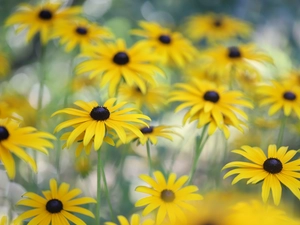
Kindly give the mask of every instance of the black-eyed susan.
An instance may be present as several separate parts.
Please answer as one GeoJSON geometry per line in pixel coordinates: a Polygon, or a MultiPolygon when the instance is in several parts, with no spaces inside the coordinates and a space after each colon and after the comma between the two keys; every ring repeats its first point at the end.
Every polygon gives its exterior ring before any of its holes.
{"type": "Polygon", "coordinates": [[[69,148],[69,147],[80,138],[82,140],[83,146],[88,146],[94,140],[94,149],[98,151],[107,135],[107,130],[113,130],[124,144],[126,141],[126,130],[134,133],[140,137],[144,134],[134,125],[144,124],[143,125],[147,126],[147,123],[143,120],[151,120],[148,116],[138,113],[134,113],[135,108],[131,108],[119,109],[126,104],[126,102],[122,102],[115,104],[117,99],[115,97],[107,100],[101,107],[96,101],[89,102],[77,101],[73,103],[82,109],[66,108],[55,112],[52,116],[63,113],[76,117],[61,123],[55,128],[55,132],[59,131],[67,127],[75,127],[75,129],[69,134],[65,145],[69,148]]]}
{"type": "Polygon", "coordinates": [[[250,35],[252,30],[251,26],[249,23],[227,15],[211,13],[209,13],[202,15],[193,15],[187,19],[186,28],[186,32],[188,36],[192,39],[197,41],[202,39],[206,39],[211,42],[215,42],[218,41],[223,42],[236,37],[246,37],[250,35]]]}
{"type": "Polygon", "coordinates": [[[83,51],[91,46],[108,38],[112,38],[112,34],[106,28],[102,27],[95,23],[90,22],[84,19],[74,19],[72,20],[67,20],[60,23],[55,26],[53,30],[53,38],[59,38],[60,44],[65,45],[65,50],[68,52],[74,49],[79,44],[81,51],[83,51]]]}
{"type": "Polygon", "coordinates": [[[0,158],[7,172],[9,178],[12,179],[15,177],[15,162],[12,153],[20,158],[29,164],[36,173],[37,169],[36,163],[32,157],[27,153],[25,152],[23,148],[31,148],[38,151],[48,154],[47,148],[53,148],[53,144],[47,139],[55,139],[55,137],[49,133],[37,131],[34,127],[19,127],[19,124],[15,121],[11,119],[0,119],[0,158]]]}
{"type": "Polygon", "coordinates": [[[75,167],[76,172],[83,178],[87,177],[91,172],[93,167],[92,165],[92,161],[91,160],[88,156],[84,155],[77,158],[76,159],[74,167],[75,167]]]}
{"type": "Polygon", "coordinates": [[[239,174],[233,179],[232,184],[236,183],[242,179],[248,179],[247,184],[256,184],[261,181],[263,181],[262,188],[262,198],[264,202],[267,202],[271,190],[272,190],[272,194],[275,205],[280,204],[282,188],[281,184],[285,185],[296,197],[300,199],[300,182],[298,179],[300,176],[300,160],[298,159],[293,161],[289,161],[296,155],[297,151],[293,150],[288,151],[288,147],[281,147],[277,150],[276,145],[269,145],[268,150],[268,155],[267,157],[261,148],[257,147],[251,147],[246,145],[241,147],[241,149],[231,151],[242,156],[251,161],[252,162],[245,162],[239,161],[227,163],[222,169],[237,167],[236,169],[233,169],[225,174],[224,179],[235,174],[239,174]]]}
{"type": "MultiPolygon", "coordinates": [[[[118,220],[120,225],[154,225],[154,221],[150,219],[144,219],[143,222],[138,214],[133,214],[130,221],[128,221],[126,217],[120,215],[119,217],[118,215],[118,220]]],[[[105,222],[105,225],[117,225],[116,223],[112,222],[105,222]]]]}
{"type": "Polygon", "coordinates": [[[146,38],[146,39],[139,42],[146,48],[153,48],[155,53],[160,56],[160,61],[164,64],[175,64],[176,66],[183,67],[188,63],[194,60],[194,59],[197,54],[197,50],[193,46],[189,40],[183,37],[183,35],[178,32],[173,32],[166,28],[162,27],[158,24],[153,22],[148,22],[142,21],[138,24],[144,29],[142,30],[133,30],[132,33],[146,38]]]}
{"type": "Polygon", "coordinates": [[[68,225],[70,221],[77,225],[87,225],[84,221],[77,216],[74,215],[75,212],[81,214],[95,218],[92,212],[80,206],[81,205],[91,203],[96,203],[95,199],[89,197],[85,197],[75,198],[81,194],[81,190],[77,188],[69,190],[70,185],[66,183],[59,184],[59,188],[55,179],[51,179],[49,183],[50,183],[50,190],[43,191],[43,196],[40,196],[32,192],[27,192],[22,196],[26,198],[21,200],[16,204],[34,208],[27,211],[23,213],[17,217],[16,221],[22,221],[31,218],[29,224],[45,224],[43,225],[57,224],[68,225]]]}
{"type": "Polygon", "coordinates": [[[140,178],[148,184],[150,185],[150,187],[144,186],[137,186],[136,191],[144,193],[150,195],[137,201],[135,205],[137,207],[146,206],[142,214],[146,215],[153,211],[153,210],[157,209],[156,220],[156,224],[159,225],[166,220],[166,222],[170,222],[172,224],[179,222],[185,224],[187,221],[185,210],[190,211],[196,211],[196,209],[190,201],[197,201],[202,199],[202,195],[195,193],[199,189],[193,185],[189,185],[185,187],[181,187],[188,181],[189,177],[187,176],[183,176],[176,180],[176,174],[172,173],[169,176],[167,181],[160,171],[156,171],[152,174],[154,174],[155,179],[147,175],[140,175],[140,178]]]}
{"type": "Polygon", "coordinates": [[[291,112],[295,112],[299,119],[300,117],[300,87],[294,84],[290,83],[280,83],[276,81],[273,81],[271,85],[262,85],[257,88],[257,92],[262,98],[260,101],[260,106],[267,105],[271,105],[270,109],[269,109],[268,113],[270,116],[274,114],[280,110],[281,108],[283,111],[285,116],[290,116],[291,112]]]}
{"type": "Polygon", "coordinates": [[[0,78],[5,77],[7,74],[8,76],[8,74],[10,70],[10,63],[8,57],[5,53],[1,52],[0,53],[0,66],[1,64],[0,71],[0,78]]]}
{"type": "MultiPolygon", "coordinates": [[[[192,83],[188,84],[182,83],[175,85],[178,89],[171,92],[170,102],[178,101],[183,102],[174,110],[177,112],[183,109],[188,107],[189,109],[185,115],[183,122],[184,124],[189,118],[196,119],[193,117],[198,116],[198,128],[199,128],[211,122],[212,118],[217,125],[221,130],[224,126],[224,119],[230,121],[234,126],[238,128],[241,123],[236,114],[238,114],[247,120],[247,116],[245,112],[238,107],[242,106],[252,108],[252,104],[248,101],[243,98],[243,94],[239,91],[232,91],[228,90],[223,86],[218,86],[215,84],[210,82],[202,81],[198,79],[194,79],[192,83]]],[[[213,134],[213,126],[211,131],[213,134]]]]}
{"type": "Polygon", "coordinates": [[[101,79],[100,86],[102,87],[109,84],[109,95],[113,97],[120,82],[124,81],[129,85],[136,85],[144,94],[146,91],[146,82],[155,85],[154,75],[159,74],[164,76],[164,72],[152,63],[158,61],[158,56],[151,54],[151,50],[146,48],[141,43],[137,43],[127,50],[124,40],[120,39],[115,43],[101,44],[95,47],[90,51],[84,54],[87,58],[87,59],[79,64],[76,68],[76,73],[79,74],[89,73],[91,78],[101,74],[101,79]]]}
{"type": "Polygon", "coordinates": [[[29,42],[33,37],[36,33],[40,33],[41,40],[43,44],[46,44],[51,37],[53,26],[61,22],[66,19],[77,16],[81,11],[81,7],[73,7],[65,8],[61,6],[61,3],[53,3],[49,1],[41,3],[40,5],[35,6],[25,3],[21,4],[17,9],[17,11],[10,16],[5,23],[7,27],[13,25],[18,25],[17,31],[19,32],[25,29],[29,30],[27,31],[26,41],[29,42]]]}

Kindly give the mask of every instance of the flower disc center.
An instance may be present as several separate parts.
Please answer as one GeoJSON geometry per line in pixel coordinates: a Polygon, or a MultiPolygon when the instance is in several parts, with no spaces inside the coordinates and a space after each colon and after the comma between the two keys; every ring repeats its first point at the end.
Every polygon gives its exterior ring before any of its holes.
{"type": "Polygon", "coordinates": [[[158,38],[161,43],[166,44],[170,44],[171,42],[171,37],[168,35],[160,35],[159,38],[158,38]]]}
{"type": "Polygon", "coordinates": [[[220,98],[219,94],[217,92],[213,91],[207,91],[204,95],[204,97],[203,95],[204,100],[209,101],[214,103],[218,102],[218,101],[220,98]]]}
{"type": "Polygon", "coordinates": [[[57,199],[52,199],[48,201],[46,205],[46,210],[51,213],[58,213],[63,209],[63,205],[61,201],[57,199]]]}
{"type": "Polygon", "coordinates": [[[7,129],[5,128],[7,127],[1,126],[0,127],[0,141],[7,139],[9,137],[9,133],[7,129]]]}
{"type": "Polygon", "coordinates": [[[44,9],[40,11],[39,14],[39,18],[45,20],[49,20],[53,17],[52,12],[46,9],[44,9]]]}
{"type": "Polygon", "coordinates": [[[109,110],[105,107],[101,106],[96,106],[98,107],[94,107],[90,113],[90,115],[94,120],[101,121],[107,120],[110,116],[110,114],[109,110]]]}
{"type": "Polygon", "coordinates": [[[296,95],[292,92],[288,91],[284,93],[283,96],[284,99],[292,101],[296,99],[296,95]]]}
{"type": "Polygon", "coordinates": [[[264,162],[263,166],[264,170],[268,172],[273,174],[280,173],[282,171],[283,167],[283,166],[280,160],[279,160],[275,158],[269,158],[264,162]]]}
{"type": "Polygon", "coordinates": [[[148,134],[153,132],[153,128],[155,127],[152,126],[148,126],[150,127],[144,127],[139,130],[144,134],[148,134]]]}
{"type": "Polygon", "coordinates": [[[76,33],[80,34],[81,35],[86,35],[88,32],[87,28],[83,27],[77,27],[76,29],[76,33]]]}
{"type": "Polygon", "coordinates": [[[223,23],[222,24],[222,19],[221,18],[217,18],[213,21],[215,22],[213,23],[215,27],[221,27],[223,23]]]}
{"type": "Polygon", "coordinates": [[[163,201],[168,202],[173,202],[174,198],[175,200],[175,195],[173,191],[171,190],[166,189],[162,191],[160,196],[163,201]]]}
{"type": "Polygon", "coordinates": [[[234,46],[232,46],[228,48],[228,56],[231,58],[239,58],[241,57],[241,53],[238,47],[234,46]]]}
{"type": "Polygon", "coordinates": [[[128,63],[129,62],[129,58],[127,54],[128,53],[122,52],[118,52],[118,54],[117,52],[113,58],[113,62],[119,65],[124,65],[128,63]]]}

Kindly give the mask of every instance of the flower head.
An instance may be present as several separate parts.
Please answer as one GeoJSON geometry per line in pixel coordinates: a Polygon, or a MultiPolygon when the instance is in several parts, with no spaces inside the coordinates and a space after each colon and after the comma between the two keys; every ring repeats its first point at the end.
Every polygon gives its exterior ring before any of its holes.
{"type": "Polygon", "coordinates": [[[184,210],[193,211],[197,209],[188,201],[193,201],[202,200],[202,195],[195,193],[199,189],[193,185],[182,187],[188,180],[189,176],[183,176],[176,180],[176,174],[172,173],[169,176],[167,181],[163,175],[160,171],[155,171],[154,174],[155,179],[154,179],[147,175],[140,175],[141,179],[150,185],[150,187],[142,186],[137,186],[136,191],[151,195],[141,199],[136,202],[135,206],[138,207],[147,205],[143,211],[143,215],[146,215],[158,208],[156,219],[156,224],[161,224],[167,217],[172,225],[177,221],[179,221],[184,224],[187,220],[184,210]]]}
{"type": "MultiPolygon", "coordinates": [[[[133,214],[131,217],[130,223],[126,218],[126,217],[120,215],[119,217],[118,215],[118,218],[120,225],[154,225],[154,221],[150,219],[146,219],[143,221],[141,221],[141,219],[139,215],[137,214],[133,214]]],[[[105,222],[105,225],[117,225],[116,223],[112,222],[105,222]]]]}
{"type": "Polygon", "coordinates": [[[18,32],[19,32],[25,29],[28,29],[26,40],[28,43],[32,39],[35,34],[39,32],[40,34],[41,40],[43,44],[46,44],[50,38],[53,27],[57,24],[61,22],[66,19],[77,16],[81,11],[81,7],[73,7],[65,8],[61,7],[61,4],[56,3],[52,3],[48,1],[37,6],[33,6],[29,4],[25,3],[22,4],[18,7],[16,12],[8,18],[6,22],[6,26],[9,26],[17,24],[18,26],[18,32]]]}
{"type": "Polygon", "coordinates": [[[236,183],[242,179],[248,179],[247,184],[255,184],[263,180],[262,191],[262,198],[265,203],[267,201],[271,190],[272,190],[273,200],[277,206],[280,202],[282,189],[281,184],[283,184],[298,198],[300,198],[300,181],[296,178],[300,178],[300,160],[298,159],[293,161],[289,161],[296,155],[297,151],[293,150],[288,151],[288,147],[281,147],[277,150],[276,145],[269,145],[268,150],[268,156],[266,156],[262,149],[258,148],[259,147],[242,146],[241,149],[233,150],[234,153],[241,155],[252,162],[242,162],[240,161],[227,163],[222,169],[237,167],[236,169],[233,169],[225,174],[224,179],[235,174],[239,174],[233,179],[232,184],[236,183]]]}
{"type": "Polygon", "coordinates": [[[49,133],[37,131],[34,127],[19,127],[19,124],[15,121],[11,119],[0,119],[0,158],[7,172],[9,178],[12,179],[15,177],[15,162],[11,152],[29,164],[36,173],[37,169],[36,163],[32,157],[23,150],[23,148],[31,148],[38,151],[48,154],[47,148],[53,148],[53,144],[47,139],[55,139],[55,137],[49,133]]]}
{"type": "Polygon", "coordinates": [[[86,225],[86,223],[72,213],[78,213],[95,218],[92,212],[80,206],[81,205],[91,203],[97,203],[93,198],[87,197],[76,198],[81,192],[81,190],[76,188],[69,191],[70,185],[66,183],[62,183],[58,188],[57,183],[55,179],[50,179],[50,190],[43,191],[43,196],[40,196],[32,192],[27,192],[22,196],[26,198],[21,200],[16,204],[35,208],[23,213],[17,217],[16,221],[21,221],[27,219],[31,217],[30,224],[40,224],[42,221],[44,225],[57,224],[69,224],[68,220],[75,224],[79,224],[86,225]]]}

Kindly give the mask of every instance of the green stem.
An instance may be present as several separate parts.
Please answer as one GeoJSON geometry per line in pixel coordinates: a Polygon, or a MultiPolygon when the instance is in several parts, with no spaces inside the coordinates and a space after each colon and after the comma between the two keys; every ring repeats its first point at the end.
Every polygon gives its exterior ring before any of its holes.
{"type": "Polygon", "coordinates": [[[96,223],[96,225],[100,225],[100,214],[101,198],[101,156],[100,149],[98,149],[97,154],[98,158],[97,156],[97,196],[96,213],[95,217],[96,223]]]}
{"type": "Polygon", "coordinates": [[[282,143],[283,139],[284,131],[286,123],[287,117],[288,116],[283,116],[282,121],[281,119],[281,124],[277,140],[277,147],[280,147],[282,143]]]}
{"type": "Polygon", "coordinates": [[[104,169],[104,167],[101,163],[101,168],[102,176],[104,184],[105,189],[105,193],[109,207],[110,211],[111,220],[114,221],[114,217],[115,219],[112,206],[110,198],[109,190],[108,189],[106,177],[104,169]]]}
{"type": "Polygon", "coordinates": [[[147,153],[149,168],[149,173],[150,177],[152,173],[152,167],[153,169],[152,162],[150,152],[151,148],[150,150],[150,143],[148,140],[146,143],[147,153]]]}

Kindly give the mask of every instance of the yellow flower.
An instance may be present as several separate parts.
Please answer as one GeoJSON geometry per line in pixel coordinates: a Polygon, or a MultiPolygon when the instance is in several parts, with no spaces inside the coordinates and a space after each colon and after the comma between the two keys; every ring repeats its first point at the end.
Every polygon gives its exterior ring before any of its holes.
{"type": "Polygon", "coordinates": [[[9,178],[12,179],[15,177],[15,162],[11,152],[29,164],[36,173],[37,169],[36,163],[33,158],[21,148],[31,148],[38,151],[48,154],[47,148],[53,148],[53,144],[45,138],[51,139],[55,139],[55,137],[49,133],[37,131],[34,127],[19,127],[19,124],[15,121],[11,119],[0,119],[0,158],[7,172],[9,178]]]}
{"type": "Polygon", "coordinates": [[[28,224],[42,224],[46,225],[55,224],[69,224],[68,220],[75,224],[80,225],[86,225],[86,223],[72,213],[78,213],[95,218],[92,212],[82,207],[78,206],[89,203],[97,203],[93,198],[87,197],[76,198],[81,192],[81,190],[76,188],[76,189],[69,190],[70,185],[66,183],[62,183],[58,188],[57,183],[55,179],[51,179],[49,183],[50,183],[50,190],[43,191],[43,196],[40,196],[32,192],[28,192],[23,195],[26,199],[22,199],[16,204],[35,208],[23,213],[17,217],[16,221],[22,221],[29,218],[32,218],[28,224]]]}
{"type": "Polygon", "coordinates": [[[201,200],[202,196],[200,194],[194,193],[199,190],[196,186],[192,185],[181,187],[188,181],[189,177],[187,176],[182,176],[176,182],[176,174],[172,173],[169,176],[167,182],[163,175],[159,170],[154,172],[155,179],[154,179],[147,175],[140,175],[141,179],[150,185],[150,187],[144,186],[137,186],[136,191],[144,193],[150,195],[150,196],[141,199],[136,202],[135,206],[138,207],[147,205],[142,214],[146,215],[158,208],[156,219],[156,224],[159,225],[167,218],[171,224],[175,224],[176,221],[179,221],[184,224],[187,220],[184,210],[193,211],[197,209],[188,201],[194,201],[201,200]]]}
{"type": "Polygon", "coordinates": [[[22,225],[22,223],[21,222],[17,222],[15,221],[9,222],[8,217],[6,216],[0,216],[0,225],[22,225]]]}
{"type": "Polygon", "coordinates": [[[300,160],[298,159],[293,161],[289,161],[296,155],[297,151],[293,150],[287,151],[289,147],[281,147],[277,150],[276,145],[269,145],[268,150],[268,158],[263,151],[263,150],[257,147],[243,146],[239,149],[231,151],[242,156],[253,162],[253,163],[237,161],[226,164],[223,169],[238,167],[226,173],[224,177],[225,178],[235,174],[239,174],[233,179],[232,184],[236,183],[242,179],[249,179],[246,184],[255,184],[263,180],[262,191],[262,198],[264,202],[267,202],[271,189],[275,205],[280,204],[282,190],[281,183],[285,185],[296,197],[300,199],[300,181],[296,178],[300,178],[300,160]]]}
{"type": "Polygon", "coordinates": [[[63,113],[77,117],[61,123],[55,129],[55,133],[67,127],[75,126],[75,128],[68,137],[66,144],[68,148],[80,138],[81,138],[84,147],[88,146],[94,140],[94,149],[98,150],[107,137],[107,130],[114,130],[122,142],[125,143],[126,139],[126,134],[125,130],[131,131],[140,137],[143,135],[139,129],[131,123],[148,125],[141,119],[150,120],[149,116],[137,113],[128,113],[136,110],[133,108],[128,108],[120,110],[120,108],[126,104],[126,102],[115,104],[116,98],[109,99],[101,106],[95,101],[90,102],[78,101],[73,103],[82,109],[66,108],[55,112],[52,116],[63,113]]]}
{"type": "Polygon", "coordinates": [[[0,71],[0,78],[4,77],[9,73],[10,69],[10,63],[6,54],[2,52],[0,54],[0,66],[1,64],[0,71]]]}
{"type": "Polygon", "coordinates": [[[134,45],[129,49],[127,49],[124,40],[120,39],[115,43],[102,44],[94,47],[92,51],[84,54],[88,57],[88,59],[79,64],[76,68],[76,74],[90,73],[90,77],[91,79],[97,75],[101,75],[100,88],[108,84],[109,84],[109,95],[113,97],[120,82],[124,80],[129,85],[136,85],[144,94],[146,91],[146,82],[155,85],[155,81],[154,76],[156,73],[164,75],[163,71],[151,63],[157,61],[157,56],[154,56],[149,49],[144,48],[144,46],[138,43],[134,45]]]}
{"type": "MultiPolygon", "coordinates": [[[[154,225],[154,221],[150,219],[145,219],[142,223],[140,217],[138,214],[133,214],[131,218],[130,222],[123,216],[118,216],[118,218],[120,225],[154,225]]],[[[105,222],[105,225],[117,225],[116,223],[110,222],[105,222]]]]}
{"type": "Polygon", "coordinates": [[[300,117],[300,87],[294,84],[288,83],[281,83],[274,81],[273,80],[272,85],[262,85],[258,87],[257,91],[262,97],[261,101],[260,102],[260,106],[267,105],[271,104],[272,105],[269,110],[268,114],[271,116],[277,112],[282,108],[285,116],[290,116],[291,112],[295,112],[299,119],[300,117]]]}
{"type": "Polygon", "coordinates": [[[75,169],[80,175],[80,176],[84,178],[88,176],[92,170],[92,166],[91,161],[87,156],[81,156],[77,158],[75,164],[75,169]]]}
{"type": "Polygon", "coordinates": [[[287,84],[293,85],[300,86],[300,71],[299,69],[295,70],[297,69],[293,70],[286,74],[285,75],[281,81],[283,83],[289,83],[287,84]]]}
{"type": "Polygon", "coordinates": [[[209,13],[202,15],[196,15],[192,16],[187,19],[186,28],[186,32],[189,36],[191,38],[198,41],[202,39],[206,39],[211,42],[222,41],[226,41],[229,39],[234,38],[240,36],[245,37],[249,36],[252,30],[251,26],[248,23],[233,17],[226,15],[209,13]]]}
{"type": "Polygon", "coordinates": [[[104,38],[112,38],[112,34],[105,28],[99,26],[98,24],[90,22],[84,19],[67,20],[60,23],[55,26],[53,32],[53,38],[58,37],[60,40],[60,44],[65,45],[65,50],[68,52],[74,49],[79,44],[81,51],[92,46],[92,45],[97,43],[103,41],[104,38]]]}
{"type": "Polygon", "coordinates": [[[171,32],[169,29],[162,27],[158,24],[153,22],[148,22],[142,21],[138,24],[144,29],[142,30],[133,30],[132,33],[146,38],[148,39],[140,41],[145,48],[153,48],[155,52],[160,57],[162,64],[175,64],[176,66],[183,67],[188,63],[192,61],[196,55],[197,51],[190,42],[190,41],[183,37],[180,33],[176,32],[171,32]]]}
{"type": "Polygon", "coordinates": [[[32,39],[35,34],[39,32],[40,34],[42,44],[46,44],[50,38],[53,30],[54,25],[60,23],[64,20],[73,17],[77,16],[81,11],[81,7],[73,7],[65,8],[61,7],[61,4],[56,3],[52,3],[48,1],[37,6],[33,6],[29,4],[25,3],[22,4],[18,7],[16,12],[8,18],[6,22],[6,26],[16,25],[17,23],[18,27],[17,31],[19,32],[25,29],[28,29],[26,40],[28,43],[32,39]]]}

